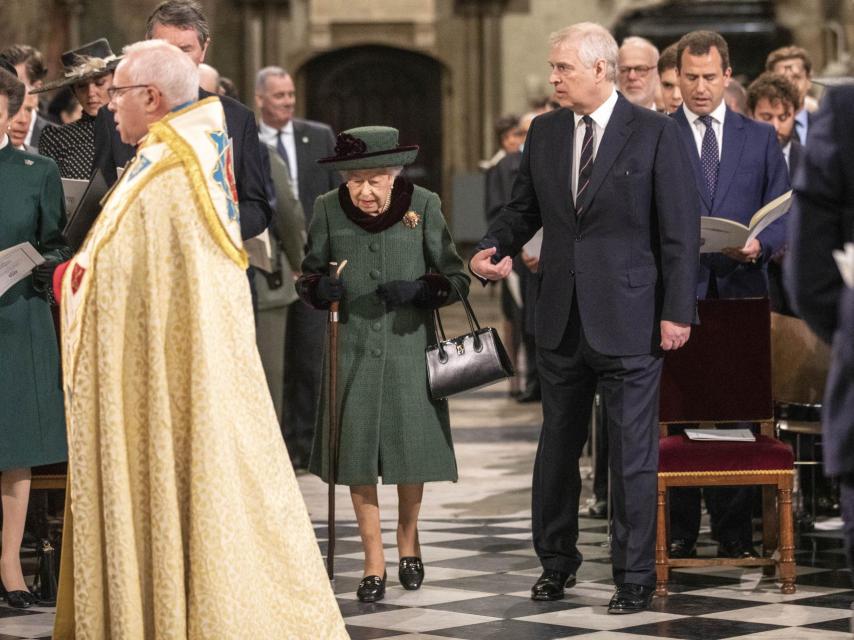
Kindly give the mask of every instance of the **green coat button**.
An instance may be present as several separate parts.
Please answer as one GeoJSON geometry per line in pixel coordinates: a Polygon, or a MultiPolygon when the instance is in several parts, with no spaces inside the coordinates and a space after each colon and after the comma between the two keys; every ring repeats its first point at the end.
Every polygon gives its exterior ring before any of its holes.
{"type": "Polygon", "coordinates": [[[374,322],[372,326],[372,329],[375,331],[379,331],[382,329],[382,325],[381,322],[374,322]]]}
{"type": "Polygon", "coordinates": [[[380,357],[382,354],[382,350],[378,348],[374,348],[371,352],[372,356],[376,357],[380,357]]]}
{"type": "Polygon", "coordinates": [[[374,241],[375,242],[370,243],[369,248],[372,252],[378,252],[380,248],[380,246],[378,242],[374,241]]]}
{"type": "Polygon", "coordinates": [[[374,269],[369,272],[370,277],[374,280],[378,280],[380,277],[380,271],[376,269],[374,269]]]}

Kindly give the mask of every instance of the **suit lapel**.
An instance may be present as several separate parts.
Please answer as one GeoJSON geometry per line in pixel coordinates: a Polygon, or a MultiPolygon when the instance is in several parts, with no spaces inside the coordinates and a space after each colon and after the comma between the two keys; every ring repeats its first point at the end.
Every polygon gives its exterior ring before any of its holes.
{"type": "Polygon", "coordinates": [[[597,193],[619,154],[622,150],[633,130],[628,125],[634,118],[631,105],[622,95],[618,93],[618,99],[605,130],[594,159],[588,197],[589,207],[593,205],[597,193]]]}
{"type": "Polygon", "coordinates": [[[718,182],[713,205],[722,202],[732,182],[735,173],[739,166],[744,144],[742,116],[731,111],[727,108],[724,122],[722,150],[718,182]]]}
{"type": "Polygon", "coordinates": [[[712,203],[700,165],[699,155],[694,138],[693,125],[689,123],[685,114],[682,106],[680,106],[673,116],[680,127],[681,131],[681,137],[691,163],[697,190],[701,197],[702,202],[707,212],[710,212],[712,203]]]}
{"type": "Polygon", "coordinates": [[[293,122],[294,140],[294,144],[296,151],[297,172],[299,176],[305,176],[304,168],[309,159],[307,155],[308,145],[303,141],[304,137],[308,141],[308,132],[301,122],[294,118],[293,122]]]}

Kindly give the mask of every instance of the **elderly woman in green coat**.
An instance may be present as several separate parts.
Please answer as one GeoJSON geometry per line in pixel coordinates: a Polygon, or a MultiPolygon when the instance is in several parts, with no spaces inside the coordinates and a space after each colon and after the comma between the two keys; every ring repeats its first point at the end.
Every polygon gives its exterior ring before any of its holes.
{"type": "Polygon", "coordinates": [[[49,305],[44,296],[53,265],[69,257],[60,233],[64,222],[64,203],[58,169],[52,160],[14,149],[6,132],[9,120],[22,106],[25,88],[12,74],[0,67],[0,251],[28,241],[48,262],[39,269],[40,281],[27,276],[0,295],[0,488],[2,492],[2,555],[0,559],[0,576],[7,603],[14,608],[27,608],[37,601],[25,584],[19,556],[24,529],[31,479],[30,467],[65,461],[67,457],[63,401],[57,341],[49,305]]]}
{"type": "MultiPolygon", "coordinates": [[[[397,484],[399,498],[397,537],[400,558],[398,576],[404,589],[419,589],[424,576],[417,526],[424,482],[457,480],[447,401],[430,398],[424,349],[435,340],[431,309],[451,303],[468,294],[469,280],[443,218],[439,197],[400,176],[402,168],[413,161],[419,148],[398,145],[398,130],[388,127],[361,127],[339,134],[334,155],[319,162],[342,173],[345,184],[317,199],[309,232],[308,250],[297,287],[302,299],[316,308],[327,308],[332,301],[340,301],[338,396],[341,430],[336,482],[349,486],[365,553],[364,576],[356,594],[362,602],[373,602],[384,597],[386,577],[376,485],[380,476],[384,484],[397,484]],[[340,281],[329,277],[328,264],[348,260],[340,281]]],[[[324,394],[318,414],[310,470],[329,482],[327,399],[324,394]]]]}

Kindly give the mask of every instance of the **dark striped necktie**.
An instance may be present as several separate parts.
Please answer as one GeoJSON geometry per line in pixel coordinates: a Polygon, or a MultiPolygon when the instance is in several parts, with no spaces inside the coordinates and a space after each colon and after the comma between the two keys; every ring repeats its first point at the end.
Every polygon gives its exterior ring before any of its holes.
{"type": "Polygon", "coordinates": [[[579,161],[579,167],[577,187],[575,201],[576,215],[581,217],[586,205],[586,195],[592,174],[593,164],[593,123],[592,119],[589,115],[585,115],[581,118],[585,125],[585,129],[579,161]]]}

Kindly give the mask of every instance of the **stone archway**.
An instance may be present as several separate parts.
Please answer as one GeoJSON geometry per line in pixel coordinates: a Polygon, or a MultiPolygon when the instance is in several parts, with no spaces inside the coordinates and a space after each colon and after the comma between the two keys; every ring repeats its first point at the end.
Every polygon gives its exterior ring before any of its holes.
{"type": "Polygon", "coordinates": [[[441,192],[443,174],[442,169],[443,118],[442,109],[442,65],[431,57],[410,51],[386,46],[369,45],[345,48],[322,54],[310,60],[298,72],[305,95],[305,112],[308,117],[330,124],[336,132],[357,126],[372,125],[388,125],[400,129],[400,144],[417,144],[421,147],[418,158],[407,170],[407,176],[419,185],[436,192],[441,192]]]}

